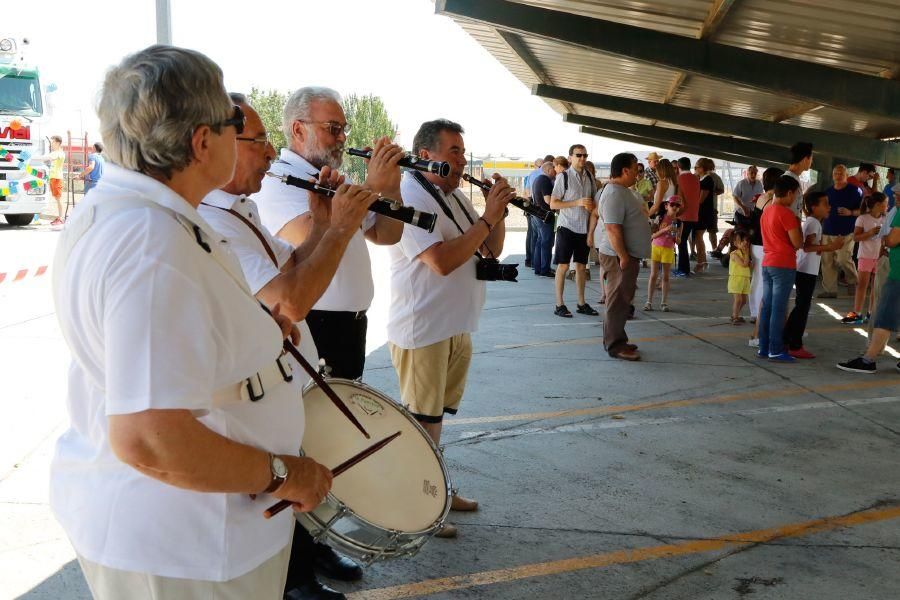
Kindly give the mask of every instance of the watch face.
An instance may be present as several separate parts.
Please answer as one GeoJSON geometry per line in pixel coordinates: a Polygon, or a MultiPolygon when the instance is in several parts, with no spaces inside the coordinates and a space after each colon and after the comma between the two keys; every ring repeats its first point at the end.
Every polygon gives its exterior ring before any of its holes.
{"type": "Polygon", "coordinates": [[[272,466],[273,472],[277,478],[286,478],[288,473],[287,468],[283,460],[278,457],[274,457],[272,461],[272,466]]]}

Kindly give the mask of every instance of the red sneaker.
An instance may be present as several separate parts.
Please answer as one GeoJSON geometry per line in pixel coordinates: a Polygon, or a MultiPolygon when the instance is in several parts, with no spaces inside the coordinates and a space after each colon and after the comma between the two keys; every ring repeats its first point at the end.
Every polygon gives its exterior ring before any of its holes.
{"type": "Polygon", "coordinates": [[[64,223],[63,222],[58,216],[57,218],[53,220],[50,224],[52,226],[62,225],[64,223]]]}
{"type": "Polygon", "coordinates": [[[799,359],[813,359],[817,357],[814,354],[801,347],[800,349],[794,350],[789,350],[789,354],[793,357],[799,359]]]}

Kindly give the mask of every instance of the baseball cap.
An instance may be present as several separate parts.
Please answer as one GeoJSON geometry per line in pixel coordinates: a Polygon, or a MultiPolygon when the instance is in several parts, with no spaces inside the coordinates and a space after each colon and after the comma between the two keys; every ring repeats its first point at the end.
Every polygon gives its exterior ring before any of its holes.
{"type": "Polygon", "coordinates": [[[681,201],[680,197],[676,195],[672,195],[666,200],[667,204],[672,205],[681,205],[681,201]]]}

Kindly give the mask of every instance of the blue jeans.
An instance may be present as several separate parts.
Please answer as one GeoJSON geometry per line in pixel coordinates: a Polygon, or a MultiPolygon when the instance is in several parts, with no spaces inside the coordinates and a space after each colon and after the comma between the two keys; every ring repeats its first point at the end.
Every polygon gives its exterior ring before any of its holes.
{"type": "Polygon", "coordinates": [[[545,223],[529,215],[529,220],[532,224],[533,231],[532,258],[532,264],[535,274],[539,275],[546,274],[551,272],[552,251],[554,240],[553,222],[545,223]]]}
{"type": "Polygon", "coordinates": [[[526,237],[526,241],[525,245],[526,247],[525,260],[526,264],[533,264],[533,254],[535,235],[533,220],[530,215],[526,215],[527,230],[526,237]]]}
{"type": "Polygon", "coordinates": [[[763,297],[760,311],[758,328],[759,334],[759,352],[767,352],[771,357],[785,352],[783,337],[786,313],[790,295],[796,276],[796,269],[763,266],[762,270],[763,284],[763,297]]]}

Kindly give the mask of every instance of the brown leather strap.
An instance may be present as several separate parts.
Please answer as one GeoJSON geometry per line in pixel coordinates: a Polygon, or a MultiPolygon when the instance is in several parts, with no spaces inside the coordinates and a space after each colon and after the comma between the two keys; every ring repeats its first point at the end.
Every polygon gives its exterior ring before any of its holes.
{"type": "Polygon", "coordinates": [[[277,268],[279,267],[277,259],[273,250],[263,234],[253,223],[238,212],[232,209],[228,209],[213,205],[201,202],[202,204],[228,212],[239,219],[251,229],[260,241],[270,258],[277,268]]]}

